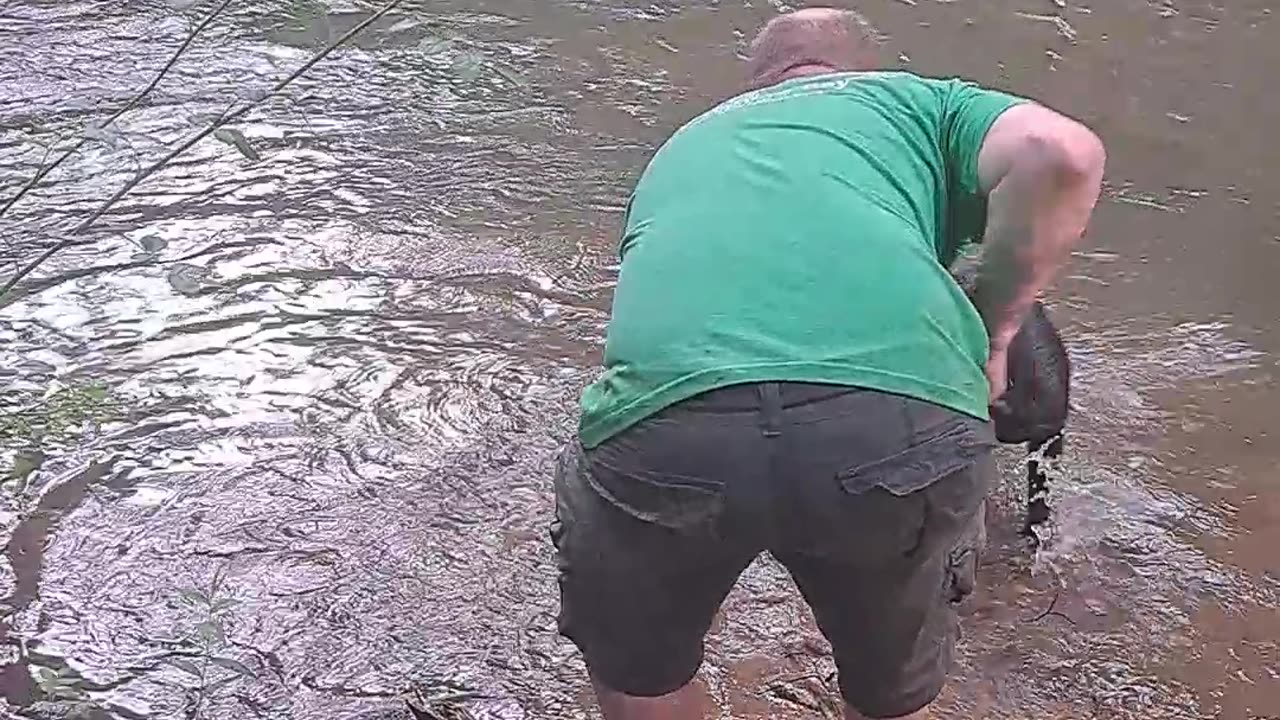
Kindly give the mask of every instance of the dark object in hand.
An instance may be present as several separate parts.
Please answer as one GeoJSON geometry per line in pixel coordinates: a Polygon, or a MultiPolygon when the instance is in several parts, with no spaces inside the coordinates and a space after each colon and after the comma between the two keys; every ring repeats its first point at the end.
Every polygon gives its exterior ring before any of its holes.
{"type": "MultiPolygon", "coordinates": [[[[1036,300],[1008,350],[1008,390],[990,409],[998,441],[1009,444],[1024,443],[1029,454],[1041,451],[1044,459],[1055,459],[1061,456],[1069,411],[1070,365],[1063,341],[1042,303],[1036,300]]],[[[1028,461],[1027,475],[1028,495],[1024,532],[1030,533],[1032,527],[1049,520],[1048,479],[1037,460],[1028,461]]],[[[953,268],[952,273],[963,290],[971,296],[976,279],[976,265],[969,264],[961,268],[953,268]]]]}

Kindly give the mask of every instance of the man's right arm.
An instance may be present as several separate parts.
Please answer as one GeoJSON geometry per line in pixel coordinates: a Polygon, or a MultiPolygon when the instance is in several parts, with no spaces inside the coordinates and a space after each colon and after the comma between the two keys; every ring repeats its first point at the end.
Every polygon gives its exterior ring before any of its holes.
{"type": "Polygon", "coordinates": [[[1028,102],[1015,105],[1001,113],[985,135],[978,157],[977,172],[981,192],[987,195],[987,217],[982,260],[978,270],[973,300],[987,327],[992,353],[1002,355],[1020,328],[1038,293],[1053,280],[1084,233],[1099,196],[1105,163],[1105,151],[1101,140],[1084,125],[1038,104],[1028,102]]]}

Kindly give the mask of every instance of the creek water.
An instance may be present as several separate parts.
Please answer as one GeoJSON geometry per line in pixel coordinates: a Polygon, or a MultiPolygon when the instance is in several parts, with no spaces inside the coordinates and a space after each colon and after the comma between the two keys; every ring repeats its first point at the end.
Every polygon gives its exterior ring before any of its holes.
{"type": "MultiPolygon", "coordinates": [[[[743,42],[780,5],[752,0],[701,3],[549,0],[447,0],[391,13],[237,125],[262,158],[255,162],[210,138],[126,196],[0,305],[0,375],[10,411],[51,387],[101,386],[102,425],[68,440],[4,498],[0,587],[0,715],[49,718],[67,710],[41,690],[39,668],[59,673],[93,718],[407,718],[405,696],[451,698],[431,706],[491,718],[596,718],[578,653],[556,634],[554,564],[548,539],[551,456],[571,431],[578,390],[595,375],[616,264],[616,233],[627,192],[650,153],[679,124],[735,91],[743,42]],[[189,598],[220,576],[218,632],[206,636],[224,663],[209,665],[190,640],[208,613],[189,598]],[[458,70],[457,56],[469,46],[488,61],[458,70]],[[469,44],[432,41],[447,31],[469,44]]],[[[994,499],[980,590],[967,607],[955,678],[933,710],[934,718],[1142,718],[1256,720],[1280,718],[1280,441],[1275,431],[1280,320],[1280,146],[1271,141],[1280,113],[1268,68],[1280,65],[1279,25],[1268,1],[882,0],[858,5],[884,34],[889,64],[931,74],[959,74],[1034,97],[1089,121],[1109,144],[1108,184],[1089,238],[1049,297],[1075,363],[1074,418],[1054,497],[1056,520],[1039,551],[1019,539],[1019,453],[1005,452],[1006,483],[994,499]]],[[[0,278],[81,221],[135,173],[233,102],[258,94],[371,12],[364,4],[238,0],[192,45],[148,99],[96,137],[0,219],[0,278]]],[[[0,1],[0,202],[32,177],[53,139],[75,140],[147,84],[211,4],[181,10],[156,2],[0,1]]],[[[786,574],[764,557],[744,574],[707,641],[708,718],[831,718],[830,658],[786,574]]]]}

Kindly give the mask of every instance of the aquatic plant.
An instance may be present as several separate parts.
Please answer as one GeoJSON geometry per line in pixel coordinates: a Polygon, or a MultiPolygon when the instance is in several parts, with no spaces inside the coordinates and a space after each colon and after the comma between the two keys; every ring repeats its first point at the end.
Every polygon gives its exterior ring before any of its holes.
{"type": "MultiPolygon", "coordinates": [[[[197,145],[220,143],[248,164],[270,159],[267,142],[246,136],[244,123],[252,111],[269,102],[296,103],[285,91],[322,60],[397,10],[402,19],[388,18],[376,43],[389,38],[437,66],[446,66],[460,82],[472,80],[488,69],[508,83],[520,83],[516,74],[480,52],[477,45],[401,8],[410,0],[379,0],[352,29],[337,35],[329,25],[328,4],[314,0],[295,0],[291,13],[270,19],[307,32],[311,57],[267,84],[235,88],[235,99],[222,111],[191,118],[182,138],[152,138],[128,133],[121,118],[148,105],[153,92],[234,6],[237,0],[166,0],[171,7],[191,17],[180,43],[143,87],[120,106],[76,129],[50,129],[39,119],[27,120],[24,130],[40,161],[30,176],[0,197],[0,219],[23,200],[34,202],[52,174],[71,165],[82,149],[97,146],[123,151],[114,160],[128,165],[129,173],[86,210],[54,233],[24,232],[38,244],[23,244],[0,265],[0,308],[85,272],[83,268],[62,269],[51,279],[32,275],[60,251],[88,242],[89,233],[123,199],[197,145]],[[141,149],[162,147],[155,158],[144,158],[141,149]],[[322,25],[323,33],[309,32],[322,25]]],[[[107,385],[76,380],[73,372],[54,377],[42,370],[39,378],[23,374],[21,387],[16,383],[0,391],[0,543],[11,542],[14,528],[35,518],[40,526],[36,547],[78,503],[58,501],[58,491],[78,485],[78,492],[108,476],[116,458],[95,458],[88,471],[69,472],[57,477],[41,470],[66,465],[67,458],[95,448],[89,440],[96,427],[130,417],[135,411],[107,385]]],[[[183,588],[176,597],[195,617],[179,647],[162,661],[175,672],[156,673],[186,696],[189,716],[201,717],[223,690],[238,680],[255,680],[254,670],[235,658],[225,635],[236,601],[225,593],[225,571],[220,569],[208,586],[183,588]]],[[[102,709],[93,704],[93,693],[101,689],[72,669],[23,649],[19,664],[31,670],[33,713],[63,717],[102,709]]],[[[212,268],[191,263],[199,253],[166,258],[167,238],[142,229],[125,237],[136,249],[129,262],[112,268],[161,265],[172,290],[185,296],[211,292],[212,268]]],[[[12,621],[31,599],[8,597],[0,608],[0,631],[12,621]]],[[[457,699],[432,699],[440,708],[457,699]]],[[[25,688],[14,694],[25,703],[25,688]]]]}
{"type": "Polygon", "coordinates": [[[9,391],[0,400],[0,498],[20,512],[25,505],[31,478],[42,466],[50,454],[80,441],[84,434],[119,415],[119,407],[105,384],[93,382],[83,383],[64,383],[55,381],[50,383],[43,393],[9,391]]]}
{"type": "Polygon", "coordinates": [[[219,567],[207,587],[187,587],[179,590],[178,596],[180,603],[195,611],[197,622],[181,642],[186,651],[168,656],[163,660],[184,674],[183,680],[175,684],[187,693],[189,717],[200,719],[208,701],[220,690],[236,680],[256,678],[256,673],[248,666],[227,654],[226,624],[230,610],[239,603],[234,598],[224,595],[225,567],[219,567]]]}

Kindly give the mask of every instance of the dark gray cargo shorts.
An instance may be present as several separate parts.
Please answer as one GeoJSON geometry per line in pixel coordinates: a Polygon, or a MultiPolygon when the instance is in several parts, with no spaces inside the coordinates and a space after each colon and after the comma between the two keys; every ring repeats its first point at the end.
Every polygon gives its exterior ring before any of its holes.
{"type": "Polygon", "coordinates": [[[973,590],[984,502],[994,470],[991,452],[997,443],[989,423],[925,402],[870,390],[825,385],[763,382],[712,391],[668,408],[591,450],[572,442],[560,456],[555,479],[557,509],[551,532],[559,559],[560,632],[576,643],[594,677],[611,688],[633,696],[659,696],[689,683],[702,663],[704,637],[719,606],[742,572],[760,552],[767,550],[789,570],[834,650],[843,696],[868,717],[900,717],[930,704],[945,682],[957,633],[956,605],[973,590]]]}

